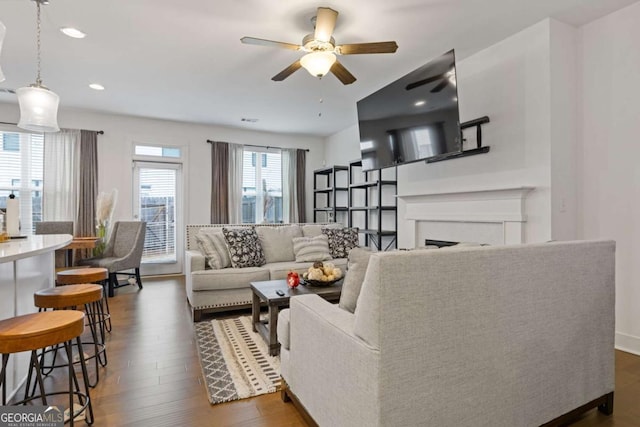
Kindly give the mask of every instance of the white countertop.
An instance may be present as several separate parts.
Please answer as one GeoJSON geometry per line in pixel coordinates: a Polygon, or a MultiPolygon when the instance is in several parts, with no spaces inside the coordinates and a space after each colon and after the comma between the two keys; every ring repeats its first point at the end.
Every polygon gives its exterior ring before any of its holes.
{"type": "Polygon", "coordinates": [[[0,263],[11,262],[16,260],[38,255],[58,249],[62,248],[67,245],[72,241],[73,237],[68,234],[53,234],[51,235],[35,235],[20,239],[14,239],[0,243],[0,263]]]}

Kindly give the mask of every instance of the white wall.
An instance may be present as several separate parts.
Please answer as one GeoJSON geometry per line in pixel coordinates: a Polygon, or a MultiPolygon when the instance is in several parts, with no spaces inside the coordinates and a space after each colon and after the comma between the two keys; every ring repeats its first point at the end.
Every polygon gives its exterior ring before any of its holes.
{"type": "Polygon", "coordinates": [[[616,263],[616,280],[617,286],[616,305],[616,345],[640,355],[640,167],[638,163],[640,156],[640,145],[638,141],[640,112],[640,51],[637,44],[640,36],[640,2],[583,26],[582,71],[583,121],[582,142],[583,156],[582,205],[583,215],[581,227],[584,238],[611,238],[617,241],[616,263]]]}

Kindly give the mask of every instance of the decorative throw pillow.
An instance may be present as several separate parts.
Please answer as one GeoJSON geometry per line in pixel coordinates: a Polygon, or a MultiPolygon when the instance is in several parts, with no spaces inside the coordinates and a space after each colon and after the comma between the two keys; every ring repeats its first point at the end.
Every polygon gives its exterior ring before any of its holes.
{"type": "Polygon", "coordinates": [[[230,267],[231,263],[229,253],[225,243],[224,237],[220,228],[204,228],[199,230],[195,237],[202,252],[206,259],[208,266],[213,269],[220,269],[230,267]]]}
{"type": "Polygon", "coordinates": [[[231,267],[231,261],[230,256],[223,233],[221,229],[215,229],[215,233],[210,234],[211,238],[220,258],[220,268],[226,268],[231,267]]]}
{"type": "Polygon", "coordinates": [[[264,227],[256,227],[256,231],[260,240],[260,243],[264,253],[266,262],[269,263],[291,261],[295,259],[293,244],[292,239],[303,236],[301,226],[295,225],[290,226],[264,227]]]}
{"type": "Polygon", "coordinates": [[[353,248],[348,255],[348,268],[343,283],[341,295],[339,302],[339,307],[353,313],[355,310],[358,297],[364,280],[370,257],[372,253],[370,250],[362,248],[353,248]]]}
{"type": "Polygon", "coordinates": [[[265,257],[257,234],[254,227],[248,227],[235,229],[225,228],[222,229],[227,246],[230,255],[232,267],[237,268],[261,266],[265,264],[265,257]]]}
{"type": "Polygon", "coordinates": [[[206,267],[213,269],[220,269],[220,257],[210,236],[201,229],[196,235],[196,240],[200,249],[200,252],[204,255],[206,262],[206,267]]]}
{"type": "Polygon", "coordinates": [[[322,233],[327,236],[330,250],[333,258],[343,258],[347,257],[350,250],[358,246],[359,241],[358,236],[358,229],[356,228],[343,227],[339,228],[330,228],[326,227],[322,229],[322,233]]]}
{"type": "Polygon", "coordinates": [[[297,237],[293,238],[293,250],[295,254],[295,262],[308,262],[323,261],[332,259],[331,253],[329,248],[327,235],[320,235],[313,237],[297,237]]]}

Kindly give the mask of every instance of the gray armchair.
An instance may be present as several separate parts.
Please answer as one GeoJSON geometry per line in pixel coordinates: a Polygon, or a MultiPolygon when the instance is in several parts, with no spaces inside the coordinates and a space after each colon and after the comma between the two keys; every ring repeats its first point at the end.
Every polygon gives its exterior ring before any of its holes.
{"type": "MultiPolygon", "coordinates": [[[[74,235],[74,225],[73,221],[43,221],[35,223],[35,234],[38,235],[61,234],[67,234],[74,235]]],[[[61,249],[55,251],[55,268],[67,267],[71,267],[73,262],[72,257],[72,250],[61,249]]]]}
{"type": "Polygon", "coordinates": [[[114,223],[112,232],[104,252],[101,256],[85,259],[80,264],[89,266],[106,268],[109,272],[108,291],[109,298],[114,296],[114,289],[129,284],[128,282],[121,285],[118,283],[117,274],[123,273],[127,270],[134,270],[137,284],[140,289],[143,287],[141,282],[140,273],[140,264],[144,245],[146,230],[146,222],[134,221],[119,221],[114,223]]]}

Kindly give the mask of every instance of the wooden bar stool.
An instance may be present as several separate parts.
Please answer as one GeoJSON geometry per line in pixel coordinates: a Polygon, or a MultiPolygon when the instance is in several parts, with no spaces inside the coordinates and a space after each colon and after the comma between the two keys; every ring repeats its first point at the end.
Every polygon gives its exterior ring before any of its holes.
{"type": "MultiPolygon", "coordinates": [[[[85,268],[77,268],[60,271],[56,273],[56,283],[58,286],[67,285],[93,283],[98,283],[102,285],[106,292],[109,275],[107,268],[99,268],[87,267],[85,268]]],[[[111,333],[112,328],[108,298],[104,298],[103,301],[105,305],[106,311],[103,308],[103,321],[105,322],[106,330],[111,333]]]]}
{"type": "MultiPolygon", "coordinates": [[[[103,299],[103,286],[95,284],[76,284],[38,290],[34,295],[34,303],[41,311],[48,309],[61,310],[70,309],[75,310],[77,306],[84,307],[87,321],[93,340],[82,342],[93,346],[94,354],[85,358],[88,360],[95,359],[96,379],[94,383],[89,383],[89,387],[95,387],[99,380],[99,365],[107,366],[107,357],[105,341],[105,328],[103,318],[101,314],[101,303],[103,299]]],[[[65,365],[56,365],[58,348],[54,347],[41,353],[40,364],[41,369],[46,369],[45,375],[49,374],[54,368],[65,365]],[[45,362],[45,357],[47,353],[52,353],[53,360],[48,366],[45,362]]]]}
{"type": "Polygon", "coordinates": [[[88,386],[88,376],[82,350],[82,344],[80,338],[84,330],[84,312],[68,310],[64,311],[43,312],[19,316],[0,321],[0,352],[2,356],[2,369],[0,375],[0,387],[2,387],[2,406],[7,405],[6,392],[7,364],[11,354],[27,351],[31,352],[30,364],[25,395],[25,399],[18,402],[12,402],[13,405],[26,404],[39,398],[43,405],[48,405],[47,397],[58,395],[68,394],[69,400],[70,425],[74,426],[74,419],[87,410],[89,414],[85,414],[85,421],[89,424],[93,424],[93,415],[88,386]],[[43,380],[37,356],[37,351],[52,346],[63,344],[70,361],[72,357],[72,342],[75,338],[79,350],[81,367],[85,389],[81,392],[73,363],[67,364],[68,370],[68,391],[45,391],[43,380]],[[40,394],[28,396],[31,379],[34,371],[40,394]],[[78,396],[79,406],[74,405],[74,396],[78,396]]]}

